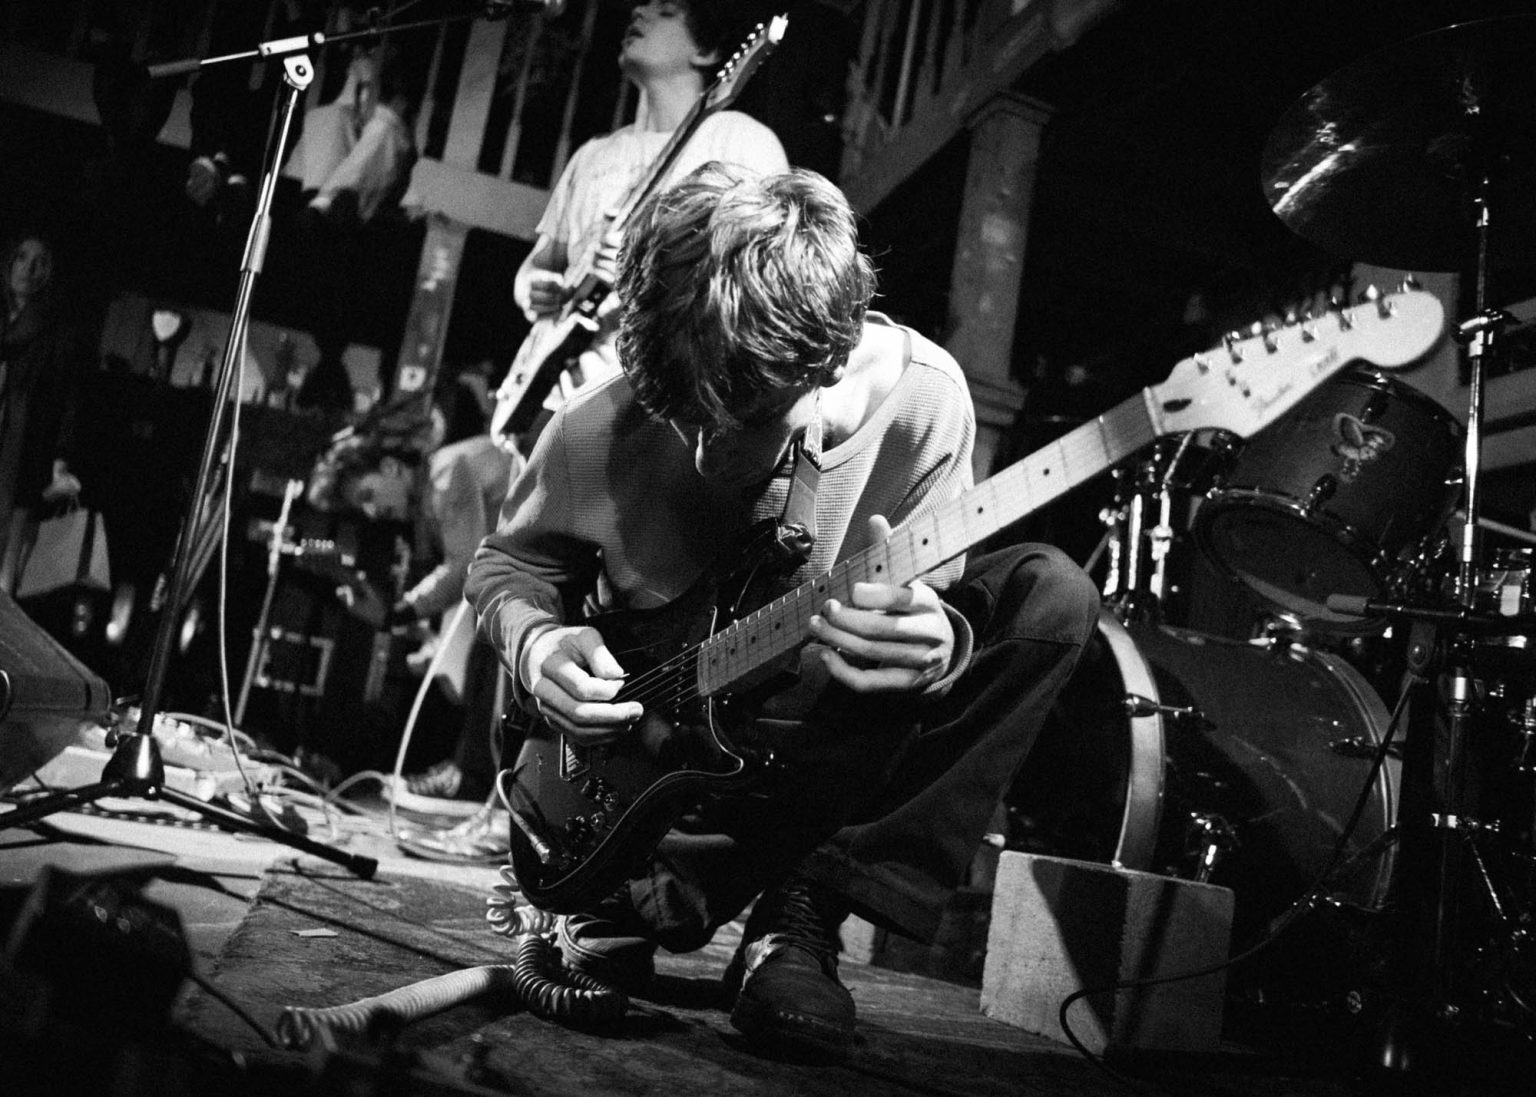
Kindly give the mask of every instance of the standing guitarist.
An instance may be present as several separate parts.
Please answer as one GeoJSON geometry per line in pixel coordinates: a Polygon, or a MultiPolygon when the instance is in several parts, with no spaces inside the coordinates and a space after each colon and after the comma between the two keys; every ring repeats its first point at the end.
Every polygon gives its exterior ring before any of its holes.
{"type": "MultiPolygon", "coordinates": [[[[570,157],[537,228],[538,238],[514,279],[514,299],[535,328],[529,339],[535,340],[572,293],[589,275],[612,287],[619,232],[611,220],[633,187],[642,179],[700,97],[709,77],[740,39],[738,21],[727,17],[732,0],[652,0],[634,7],[618,58],[621,71],[641,92],[636,122],[585,143],[570,157]]],[[[789,166],[779,140],[770,129],[742,112],[723,110],[706,116],[682,147],[666,178],[676,179],[708,160],[740,163],[764,172],[782,171],[789,166]]],[[[611,293],[597,312],[598,328],[565,381],[550,391],[544,406],[552,411],[568,394],[619,373],[611,293]]],[[[520,399],[521,392],[508,385],[499,396],[504,400],[520,399]]]]}
{"type": "MultiPolygon", "coordinates": [[[[568,615],[576,597],[605,609],[674,610],[713,558],[761,516],[805,514],[803,484],[811,480],[813,545],[797,574],[812,577],[886,537],[892,523],[920,522],[970,487],[974,413],[957,363],[933,342],[866,309],[875,287],[873,268],[858,246],[853,212],[836,186],[808,170],[766,175],[708,164],[643,205],[632,220],[618,270],[620,374],[555,412],[503,507],[501,524],[477,552],[466,588],[486,635],[515,674],[516,701],[580,751],[652,741],[655,714],[618,694],[631,667],[603,621],[568,615]]],[[[755,899],[741,948],[726,972],[734,1026],[766,1048],[841,1057],[854,1041],[854,1001],[837,978],[838,927],[848,912],[919,939],[932,939],[949,893],[963,881],[984,831],[1095,626],[1099,599],[1090,579],[1058,549],[1033,543],[942,566],[910,584],[854,583],[847,597],[818,601],[783,676],[796,684],[772,695],[752,727],[775,745],[777,761],[748,792],[706,795],[652,851],[648,847],[617,892],[561,920],[562,955],[590,975],[638,991],[652,974],[655,949],[696,950],[755,899]]],[[[533,817],[541,809],[513,791],[512,807],[533,817]]]]}

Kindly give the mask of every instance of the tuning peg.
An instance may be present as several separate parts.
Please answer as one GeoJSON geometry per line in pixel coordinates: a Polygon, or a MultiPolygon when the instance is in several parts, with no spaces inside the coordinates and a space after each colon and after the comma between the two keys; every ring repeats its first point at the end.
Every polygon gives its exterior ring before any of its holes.
{"type": "Polygon", "coordinates": [[[1361,295],[1363,303],[1375,302],[1378,314],[1382,318],[1389,318],[1395,312],[1395,305],[1390,296],[1384,296],[1375,285],[1370,285],[1361,295]]]}
{"type": "Polygon", "coordinates": [[[1277,352],[1279,348],[1276,332],[1280,329],[1280,325],[1272,321],[1267,321],[1262,324],[1261,329],[1263,344],[1268,352],[1273,353],[1277,352]]]}
{"type": "Polygon", "coordinates": [[[1417,290],[1423,287],[1414,274],[1409,273],[1399,282],[1396,288],[1396,292],[1403,293],[1417,290]]]}
{"type": "Polygon", "coordinates": [[[1241,331],[1231,330],[1222,338],[1230,357],[1234,363],[1240,363],[1244,357],[1244,352],[1241,344],[1245,337],[1241,331]]]}
{"type": "Polygon", "coordinates": [[[1338,317],[1341,330],[1349,330],[1353,328],[1354,324],[1353,318],[1343,302],[1335,295],[1329,299],[1331,307],[1338,317]]]}

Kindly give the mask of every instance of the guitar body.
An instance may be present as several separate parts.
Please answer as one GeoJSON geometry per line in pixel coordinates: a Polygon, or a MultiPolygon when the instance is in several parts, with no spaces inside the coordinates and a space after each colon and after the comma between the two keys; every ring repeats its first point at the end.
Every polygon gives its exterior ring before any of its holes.
{"type": "Polygon", "coordinates": [[[559,313],[539,320],[522,343],[503,383],[496,393],[490,428],[493,437],[504,438],[525,433],[532,425],[550,392],[557,386],[563,373],[575,370],[580,356],[592,345],[597,329],[596,321],[590,317],[597,304],[578,306],[574,298],[559,313]]]}
{"type": "Polygon", "coordinates": [[[773,751],[751,731],[758,696],[772,691],[778,676],[765,674],[737,695],[702,696],[698,685],[699,644],[732,622],[779,570],[767,562],[721,580],[714,570],[678,599],[656,610],[611,613],[590,619],[628,675],[616,701],[639,700],[647,712],[639,723],[600,745],[581,745],[538,718],[516,715],[524,736],[507,791],[512,810],[511,860],[519,886],[530,902],[543,910],[566,913],[583,910],[611,894],[657,845],[676,819],[711,794],[744,791],[769,772],[773,751]]]}

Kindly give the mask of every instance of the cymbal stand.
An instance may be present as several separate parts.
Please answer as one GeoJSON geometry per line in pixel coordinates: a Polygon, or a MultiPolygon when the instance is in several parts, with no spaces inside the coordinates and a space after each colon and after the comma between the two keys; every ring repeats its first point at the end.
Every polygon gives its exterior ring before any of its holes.
{"type": "Polygon", "coordinates": [[[1476,996],[1469,968],[1475,930],[1462,907],[1468,897],[1479,896],[1497,922],[1508,924],[1509,917],[1477,843],[1499,831],[1499,821],[1482,818],[1483,746],[1475,737],[1481,687],[1473,638],[1482,624],[1475,604],[1479,579],[1482,426],[1484,363],[1510,316],[1487,306],[1490,228],[1490,175],[1483,173],[1473,202],[1477,237],[1475,315],[1456,330],[1469,368],[1469,404],[1465,443],[1464,503],[1454,584],[1454,609],[1410,613],[1409,663],[1424,703],[1412,705],[1403,769],[1400,875],[1393,881],[1399,903],[1401,1000],[1389,1005],[1371,1054],[1371,1067],[1398,1080],[1456,1069],[1455,1041],[1445,1038],[1474,1019],[1467,1009],[1476,996]]]}

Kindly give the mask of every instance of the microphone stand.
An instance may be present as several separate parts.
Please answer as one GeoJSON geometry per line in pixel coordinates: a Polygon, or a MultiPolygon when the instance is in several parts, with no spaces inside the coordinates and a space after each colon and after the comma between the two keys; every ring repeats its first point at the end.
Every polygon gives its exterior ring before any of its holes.
{"type": "MultiPolygon", "coordinates": [[[[189,514],[181,524],[172,559],[171,581],[159,620],[137,723],[132,730],[115,730],[108,740],[114,748],[98,782],[47,796],[0,815],[0,829],[24,826],[59,811],[106,797],[161,799],[200,814],[226,829],[257,834],[337,864],[367,880],[375,874],[378,860],[339,850],[166,786],[161,752],[153,734],[175,636],[178,607],[187,597],[200,521],[217,521],[216,508],[204,505],[217,470],[224,414],[242,361],[256,279],[261,271],[271,231],[273,198],[296,105],[315,77],[307,49],[381,34],[509,13],[511,4],[492,4],[460,14],[397,26],[333,35],[317,33],[264,42],[251,50],[217,57],[174,62],[149,68],[151,78],[185,74],[208,66],[244,60],[282,58],[285,86],[274,107],[255,208],[245,248],[231,324],[213,400],[213,414],[205,435],[189,514]]],[[[233,470],[232,441],[225,451],[230,475],[233,470]]]]}

